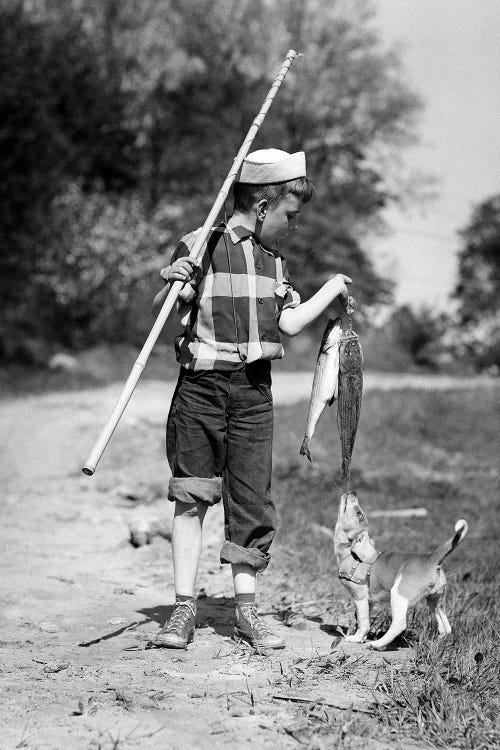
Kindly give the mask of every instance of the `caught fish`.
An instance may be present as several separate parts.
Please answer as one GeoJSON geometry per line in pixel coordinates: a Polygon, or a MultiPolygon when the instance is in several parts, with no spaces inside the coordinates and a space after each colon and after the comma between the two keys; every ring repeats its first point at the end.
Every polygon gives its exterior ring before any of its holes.
{"type": "Polygon", "coordinates": [[[340,434],[342,454],[342,470],[344,480],[349,476],[351,458],[359,420],[363,386],[363,356],[358,334],[349,329],[343,333],[339,350],[338,408],[338,423],[340,434]]]}
{"type": "Polygon", "coordinates": [[[322,338],[315,369],[304,438],[300,450],[300,455],[306,455],[311,462],[310,446],[312,438],[318,421],[326,406],[331,404],[337,399],[339,367],[339,346],[342,335],[341,319],[337,319],[328,321],[322,338]]]}

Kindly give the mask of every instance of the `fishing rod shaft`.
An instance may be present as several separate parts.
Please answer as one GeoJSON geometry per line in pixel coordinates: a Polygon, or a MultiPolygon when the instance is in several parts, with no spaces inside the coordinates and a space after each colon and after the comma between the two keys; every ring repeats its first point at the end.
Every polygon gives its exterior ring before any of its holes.
{"type": "MultiPolygon", "coordinates": [[[[108,420],[98,437],[82,469],[84,474],[92,476],[103,453],[130,399],[153,348],[176,302],[183,283],[177,280],[171,286],[162,307],[150,332],[134,364],[120,396],[108,420]]],[[[231,168],[226,178],[189,254],[189,257],[199,262],[203,254],[205,241],[224,204],[233,183],[267,113],[292,63],[298,55],[294,50],[289,50],[284,62],[277,75],[234,160],[231,168]]]]}

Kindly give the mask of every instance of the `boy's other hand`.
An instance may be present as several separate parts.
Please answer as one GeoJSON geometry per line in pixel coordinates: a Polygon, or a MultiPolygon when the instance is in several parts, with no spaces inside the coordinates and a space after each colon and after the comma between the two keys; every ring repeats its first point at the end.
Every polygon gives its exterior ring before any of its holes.
{"type": "Polygon", "coordinates": [[[339,298],[339,300],[344,308],[347,309],[349,301],[349,293],[347,285],[352,283],[352,279],[346,275],[339,273],[334,276],[329,282],[333,288],[334,296],[339,298]]]}
{"type": "Polygon", "coordinates": [[[164,280],[165,282],[182,281],[184,284],[192,279],[195,271],[199,266],[199,262],[192,258],[186,256],[178,259],[173,264],[160,270],[160,275],[164,280]]]}

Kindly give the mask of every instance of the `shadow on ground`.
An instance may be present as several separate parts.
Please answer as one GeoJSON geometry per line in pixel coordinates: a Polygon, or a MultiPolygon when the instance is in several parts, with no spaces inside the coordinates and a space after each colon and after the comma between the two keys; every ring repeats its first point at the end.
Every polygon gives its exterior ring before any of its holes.
{"type": "MultiPolygon", "coordinates": [[[[225,637],[230,637],[233,631],[234,621],[233,609],[235,600],[231,597],[217,597],[205,596],[197,599],[197,608],[196,625],[198,629],[209,627],[213,629],[218,635],[225,637]]],[[[147,618],[149,622],[153,621],[158,623],[161,628],[173,611],[173,605],[166,605],[148,608],[144,608],[138,611],[147,618]]]]}
{"type": "MultiPolygon", "coordinates": [[[[231,637],[233,630],[233,617],[234,599],[227,597],[215,597],[205,596],[197,599],[197,610],[196,625],[197,629],[209,627],[213,629],[215,633],[223,637],[231,637]]],[[[161,605],[149,608],[143,608],[137,611],[145,617],[145,619],[128,623],[113,631],[99,635],[89,641],[78,643],[79,647],[86,648],[111,639],[122,636],[127,631],[155,621],[161,628],[173,612],[173,605],[161,605]]]]}

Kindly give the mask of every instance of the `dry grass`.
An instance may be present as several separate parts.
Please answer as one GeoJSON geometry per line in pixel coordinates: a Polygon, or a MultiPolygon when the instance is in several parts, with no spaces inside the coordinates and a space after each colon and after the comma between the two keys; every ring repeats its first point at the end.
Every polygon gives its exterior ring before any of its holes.
{"type": "MultiPolygon", "coordinates": [[[[371,532],[379,549],[430,550],[450,536],[457,518],[467,518],[470,531],[463,543],[444,564],[449,583],[447,609],[454,634],[440,641],[425,606],[416,607],[405,638],[415,648],[416,658],[408,669],[396,671],[389,666],[376,689],[391,700],[378,710],[377,725],[380,739],[388,735],[423,741],[434,747],[487,748],[500,746],[500,728],[498,720],[499,677],[496,657],[500,641],[498,552],[500,533],[496,520],[499,491],[498,388],[444,393],[410,391],[397,394],[372,393],[365,397],[353,463],[352,487],[358,491],[361,503],[370,518],[370,509],[426,506],[428,517],[408,519],[372,519],[371,532]]],[[[276,545],[286,553],[287,567],[282,582],[289,609],[297,609],[299,600],[317,600],[317,616],[326,624],[354,627],[353,608],[337,579],[331,539],[317,532],[319,524],[333,529],[342,486],[339,473],[339,443],[333,410],[323,418],[314,446],[318,462],[308,466],[298,455],[298,445],[285,423],[276,416],[274,489],[278,498],[281,526],[276,545]],[[321,607],[321,601],[333,596],[334,600],[321,607]]],[[[306,404],[282,414],[299,435],[305,418],[306,404]]],[[[330,726],[338,740],[339,724],[330,726]]],[[[328,732],[322,719],[321,734],[328,732]]],[[[377,622],[383,623],[386,613],[377,622]]]]}

